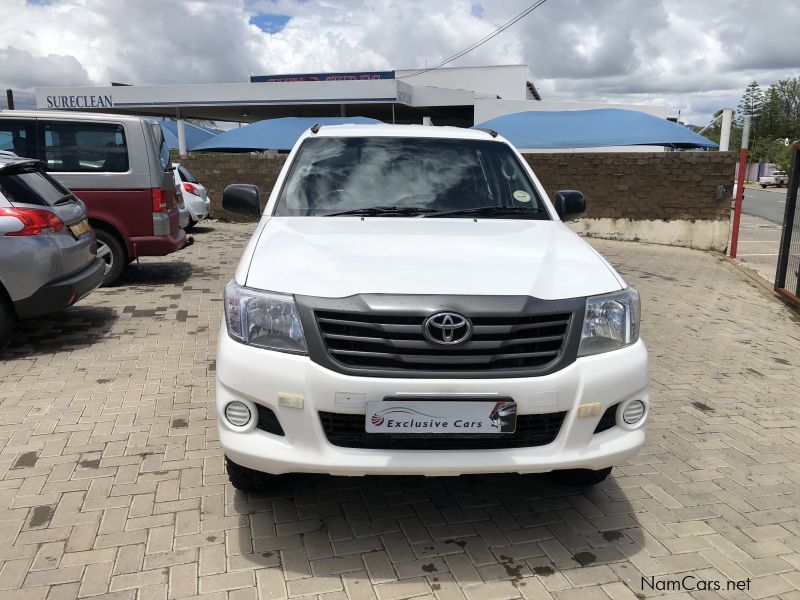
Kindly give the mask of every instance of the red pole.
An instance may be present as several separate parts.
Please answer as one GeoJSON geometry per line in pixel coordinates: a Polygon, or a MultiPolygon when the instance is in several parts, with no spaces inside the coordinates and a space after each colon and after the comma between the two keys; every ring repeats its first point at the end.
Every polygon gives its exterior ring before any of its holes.
{"type": "Polygon", "coordinates": [[[747,166],[747,149],[749,141],[750,123],[751,119],[749,115],[744,117],[742,141],[739,162],[739,170],[737,180],[737,191],[735,203],[731,237],[731,245],[729,251],[729,256],[736,259],[737,253],[741,210],[744,193],[745,170],[747,166]]]}
{"type": "Polygon", "coordinates": [[[740,149],[739,168],[737,180],[737,188],[732,227],[731,245],[729,251],[729,256],[736,259],[739,233],[741,210],[744,192],[744,187],[747,152],[746,148],[740,149]]]}

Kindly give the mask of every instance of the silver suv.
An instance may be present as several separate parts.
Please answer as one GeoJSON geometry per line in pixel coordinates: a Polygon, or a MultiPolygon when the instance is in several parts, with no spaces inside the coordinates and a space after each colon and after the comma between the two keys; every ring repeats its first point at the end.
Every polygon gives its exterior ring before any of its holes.
{"type": "Polygon", "coordinates": [[[13,322],[18,318],[22,319],[59,311],[75,303],[100,285],[105,272],[105,262],[96,256],[96,241],[94,232],[88,223],[85,207],[70,191],[44,172],[42,163],[36,160],[17,157],[14,153],[0,152],[0,347],[8,340],[13,322]]]}

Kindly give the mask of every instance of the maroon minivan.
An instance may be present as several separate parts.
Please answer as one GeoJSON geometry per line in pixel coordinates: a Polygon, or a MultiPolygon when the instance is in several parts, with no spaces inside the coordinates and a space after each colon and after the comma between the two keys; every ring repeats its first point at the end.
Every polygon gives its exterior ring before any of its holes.
{"type": "Polygon", "coordinates": [[[70,190],[86,204],[89,220],[96,233],[99,257],[106,263],[103,285],[109,285],[119,276],[125,266],[138,257],[166,255],[182,248],[186,243],[185,232],[180,226],[172,173],[167,170],[170,166],[169,150],[158,122],[139,117],[109,114],[54,111],[17,111],[0,111],[0,150],[10,150],[20,156],[36,158],[44,162],[49,173],[70,190]]]}

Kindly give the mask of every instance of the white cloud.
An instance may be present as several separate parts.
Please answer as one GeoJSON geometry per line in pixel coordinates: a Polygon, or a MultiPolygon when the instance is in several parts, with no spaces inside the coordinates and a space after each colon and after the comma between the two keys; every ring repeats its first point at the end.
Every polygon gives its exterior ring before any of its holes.
{"type": "MultiPolygon", "coordinates": [[[[111,80],[139,84],[246,81],[250,74],[357,69],[413,68],[434,64],[494,30],[499,25],[531,4],[531,0],[480,1],[476,0],[165,0],[55,0],[33,3],[22,0],[0,0],[0,85],[30,93],[36,86],[106,84],[111,80]],[[269,34],[249,23],[252,16],[265,13],[291,17],[282,30],[269,34]]],[[[531,78],[547,99],[664,103],[699,123],[720,106],[735,105],[744,87],[754,78],[763,84],[800,73],[800,56],[795,52],[800,5],[782,0],[761,0],[757,18],[744,16],[750,5],[741,0],[702,2],[695,0],[551,0],[522,21],[457,62],[461,65],[528,63],[531,78]]]]}

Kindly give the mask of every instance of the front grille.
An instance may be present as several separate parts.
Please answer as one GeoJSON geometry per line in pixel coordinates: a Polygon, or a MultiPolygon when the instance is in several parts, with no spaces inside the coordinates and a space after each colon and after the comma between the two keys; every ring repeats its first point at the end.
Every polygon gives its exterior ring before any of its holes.
{"type": "Polygon", "coordinates": [[[442,434],[398,434],[366,433],[365,428],[365,416],[361,414],[347,414],[319,412],[324,432],[329,442],[336,446],[351,448],[386,450],[464,450],[521,448],[542,446],[553,442],[557,436],[567,412],[526,415],[518,415],[515,434],[480,434],[476,435],[442,434]]]}
{"type": "Polygon", "coordinates": [[[427,340],[422,331],[426,316],[392,315],[330,311],[314,311],[325,349],[332,359],[348,367],[376,370],[426,371],[444,371],[454,373],[476,371],[482,372],[543,369],[559,358],[566,339],[572,313],[568,312],[549,314],[516,314],[497,316],[472,316],[472,337],[465,343],[453,346],[438,345],[427,340]]]}

